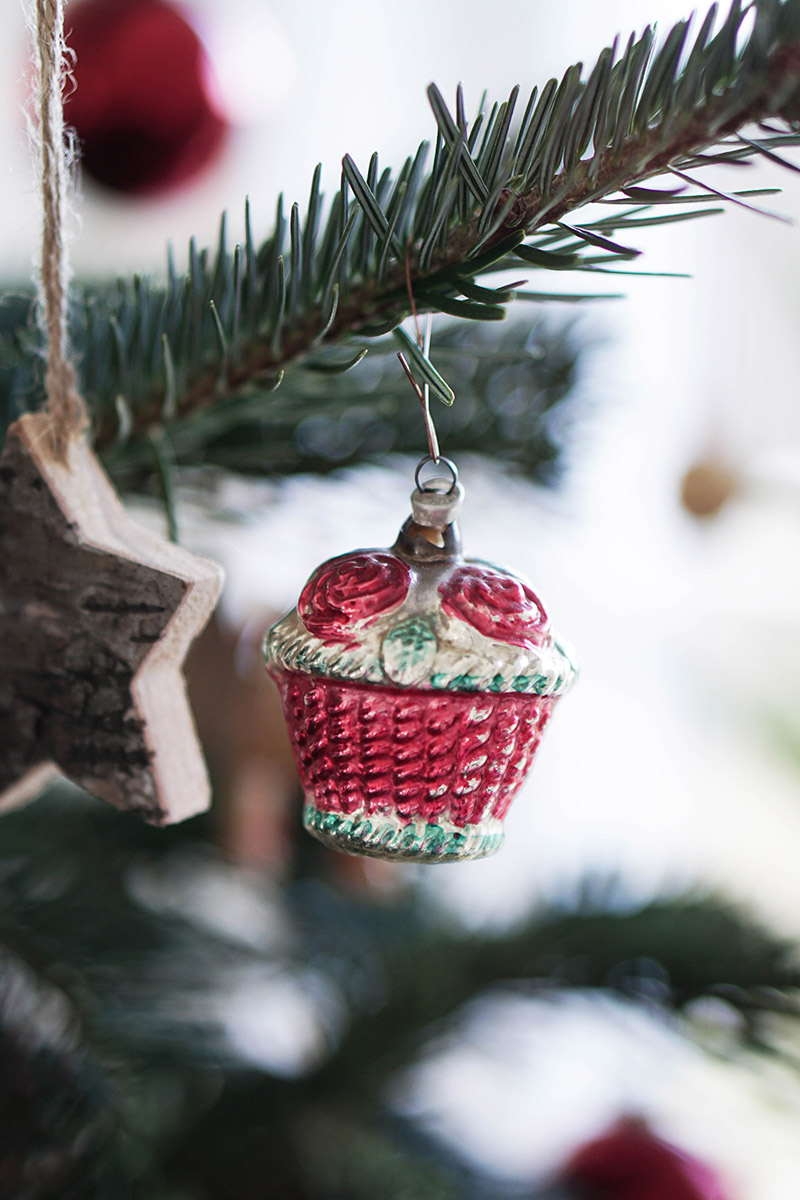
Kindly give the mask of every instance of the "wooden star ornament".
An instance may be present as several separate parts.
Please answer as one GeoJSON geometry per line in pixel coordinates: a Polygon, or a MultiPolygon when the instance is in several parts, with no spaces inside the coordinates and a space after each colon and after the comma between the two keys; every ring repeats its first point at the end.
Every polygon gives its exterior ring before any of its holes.
{"type": "Polygon", "coordinates": [[[49,415],[31,413],[10,426],[0,458],[0,809],[30,800],[56,772],[121,809],[133,811],[156,825],[179,821],[208,807],[209,787],[180,669],[190,644],[211,615],[222,586],[221,568],[137,526],[126,512],[94,454],[82,437],[71,437],[63,463],[52,452],[49,415]]]}

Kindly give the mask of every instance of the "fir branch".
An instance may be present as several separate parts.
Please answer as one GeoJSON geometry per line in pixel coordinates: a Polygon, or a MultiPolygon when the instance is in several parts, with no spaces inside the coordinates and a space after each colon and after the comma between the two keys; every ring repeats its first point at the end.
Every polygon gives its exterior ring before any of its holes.
{"type": "Polygon", "coordinates": [[[411,1058],[432,1031],[439,1032],[472,996],[496,988],[515,988],[530,996],[546,995],[554,989],[600,990],[644,1004],[651,1012],[684,1017],[690,1030],[693,1003],[712,997],[739,1019],[738,1042],[756,1052],[774,1055],[776,1048],[770,1032],[779,1016],[795,1028],[800,1017],[800,979],[794,943],[769,934],[729,904],[713,896],[677,898],[614,910],[621,897],[613,880],[588,879],[574,911],[551,908],[535,914],[518,930],[499,935],[449,936],[422,923],[414,938],[392,944],[383,961],[389,983],[385,1007],[373,1014],[364,1014],[318,1071],[318,1086],[334,1087],[341,1096],[348,1085],[349,1064],[357,1050],[365,1064],[358,1081],[359,1088],[380,1087],[384,1078],[411,1058]]]}
{"type": "Polygon", "coordinates": [[[483,991],[524,984],[531,995],[559,989],[605,990],[671,1013],[687,1011],[698,998],[719,997],[743,1017],[741,1042],[765,1049],[773,1015],[800,1020],[800,972],[794,943],[760,926],[754,919],[718,897],[692,895],[633,903],[619,880],[591,878],[562,904],[539,907],[517,928],[476,934],[433,916],[423,891],[414,889],[391,905],[322,883],[330,858],[316,844],[304,845],[305,873],[279,893],[226,862],[213,844],[208,819],[159,831],[132,821],[124,825],[96,801],[55,787],[36,806],[4,816],[5,841],[0,851],[0,948],[36,945],[40,963],[68,966],[75,996],[94,996],[93,1015],[108,1034],[124,1037],[139,1056],[232,1064],[240,1057],[216,1025],[190,1016],[189,996],[217,992],[241,968],[257,965],[307,970],[335,978],[349,1017],[317,1068],[306,1076],[314,1093],[324,1077],[357,1080],[357,1088],[378,1074],[382,1081],[419,1046],[420,1039],[483,991]],[[184,885],[193,877],[201,888],[210,871],[213,878],[226,877],[268,928],[277,902],[291,936],[264,944],[195,912],[184,885]],[[375,1005],[365,980],[380,981],[381,1004],[375,1005]],[[141,883],[148,878],[159,881],[155,894],[141,883]]]}
{"type": "MultiPolygon", "coordinates": [[[[490,320],[502,316],[507,299],[475,284],[478,277],[520,262],[538,271],[597,269],[635,253],[613,239],[644,225],[707,214],[708,185],[700,182],[700,196],[642,187],[665,172],[691,173],[710,163],[740,163],[757,154],[774,162],[784,146],[800,143],[800,0],[756,0],[746,8],[737,0],[713,37],[715,5],[689,47],[689,21],[678,22],[657,49],[651,28],[619,53],[614,42],[585,76],[580,63],[530,97],[519,125],[513,125],[519,91],[468,126],[460,88],[453,116],[435,85],[428,90],[438,129],[431,168],[424,171],[429,149],[424,142],[395,177],[373,155],[365,174],[349,155],[344,160],[341,186],[324,219],[317,169],[304,219],[295,204],[286,220],[280,199],[272,236],[256,248],[248,207],[244,246],[228,251],[224,218],[215,254],[190,246],[188,272],[181,278],[171,267],[164,286],[137,279],[83,291],[75,305],[73,332],[98,446],[149,436],[151,429],[279,383],[290,365],[325,366],[329,349],[356,336],[370,337],[394,330],[413,309],[490,320]],[[592,201],[630,201],[603,218],[573,225],[564,221],[592,201]],[[759,136],[741,137],[738,131],[759,124],[759,136]],[[681,213],[661,205],[691,205],[681,213]]],[[[23,336],[17,331],[7,364],[6,418],[35,402],[34,395],[22,395],[12,367],[23,336]]],[[[552,294],[545,285],[525,295],[546,300],[552,294]]]]}
{"type": "MultiPolygon", "coordinates": [[[[243,474],[284,475],[300,471],[323,473],[389,453],[418,454],[420,443],[419,407],[409,404],[410,387],[396,365],[396,340],[388,337],[372,343],[368,359],[361,371],[351,372],[367,352],[367,346],[308,360],[301,369],[290,370],[276,395],[258,389],[167,422],[169,464],[201,464],[243,474]]],[[[458,402],[439,411],[436,424],[450,453],[482,453],[504,463],[511,470],[548,487],[559,483],[568,455],[577,401],[575,386],[586,346],[573,322],[555,321],[536,313],[532,320],[511,320],[500,330],[453,321],[436,329],[436,359],[458,395],[458,402]]],[[[103,464],[120,491],[164,490],[164,481],[150,439],[123,439],[103,450],[103,464]]],[[[164,429],[158,431],[158,445],[163,446],[164,429]]]]}
{"type": "MultiPolygon", "coordinates": [[[[21,1015],[37,1037],[33,1049],[54,1042],[60,1013],[79,1023],[81,1040],[59,1038],[57,1061],[28,1051],[21,1067],[0,1076],[0,1099],[25,1118],[25,1129],[50,1152],[80,1150],[79,1168],[92,1169],[99,1149],[108,1161],[109,1107],[118,1108],[129,1146],[125,1161],[143,1176],[136,1195],[165,1196],[152,1182],[166,1172],[182,1193],[263,1197],[265,1180],[290,1177],[306,1183],[274,1194],[321,1195],[306,1170],[311,1149],[355,1137],[374,1161],[390,1146],[366,1147],[360,1135],[385,1128],[387,1087],[434,1036],[462,1037],[464,1009],[479,996],[501,989],[535,997],[586,989],[622,997],[671,1022],[684,1013],[690,1031],[693,1001],[710,997],[731,1034],[727,1044],[781,1057],[793,1068],[786,1033],[796,1036],[800,979],[795,945],[760,927],[743,913],[709,896],[656,900],[640,906],[627,902],[619,882],[591,883],[557,907],[543,906],[515,929],[476,933],[440,920],[424,891],[412,887],[393,902],[334,885],[329,851],[304,842],[300,876],[281,887],[231,865],[210,841],[213,832],[208,817],[160,831],[119,817],[104,805],[56,789],[34,806],[7,814],[0,854],[0,956],[12,982],[0,1004],[0,1031],[7,1035],[21,1015]],[[314,988],[319,1024],[318,1054],[291,1075],[247,1050],[227,1001],[238,995],[253,1004],[253,986],[281,989],[282,980],[314,988]]],[[[373,1176],[362,1195],[401,1197],[373,1176]]],[[[387,1161],[381,1176],[398,1171],[405,1185],[415,1174],[387,1161]]],[[[419,1195],[434,1196],[435,1169],[421,1181],[419,1195]]],[[[113,1177],[102,1196],[131,1196],[113,1177]]],[[[66,1187],[42,1195],[74,1195],[66,1187]]]]}

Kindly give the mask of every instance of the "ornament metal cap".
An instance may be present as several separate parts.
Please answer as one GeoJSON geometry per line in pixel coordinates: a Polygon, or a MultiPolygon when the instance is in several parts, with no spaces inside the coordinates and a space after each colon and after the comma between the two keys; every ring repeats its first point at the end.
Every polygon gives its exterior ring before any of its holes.
{"type": "Polygon", "coordinates": [[[459,482],[457,469],[451,461],[442,457],[435,459],[431,456],[425,456],[418,465],[415,474],[416,486],[410,497],[413,519],[416,524],[441,531],[454,522],[458,516],[464,500],[464,490],[459,482]],[[435,478],[422,485],[420,479],[422,468],[429,462],[446,466],[451,475],[451,479],[435,478]]]}
{"type": "Polygon", "coordinates": [[[464,499],[464,490],[459,483],[456,467],[448,460],[429,457],[422,459],[415,473],[416,487],[410,498],[412,514],[405,522],[392,549],[394,553],[410,560],[430,560],[453,559],[461,556],[461,537],[456,519],[464,499]],[[420,471],[428,461],[447,465],[451,473],[451,480],[434,479],[422,486],[420,482],[420,471]]]}

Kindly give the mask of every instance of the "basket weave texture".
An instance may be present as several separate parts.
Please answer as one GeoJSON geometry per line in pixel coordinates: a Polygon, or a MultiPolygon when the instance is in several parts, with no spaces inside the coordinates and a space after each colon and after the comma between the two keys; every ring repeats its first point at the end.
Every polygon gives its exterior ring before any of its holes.
{"type": "Polygon", "coordinates": [[[304,789],[319,810],[340,813],[395,814],[405,823],[421,817],[430,822],[447,818],[458,826],[475,825],[488,816],[502,819],[529,770],[558,697],[502,693],[438,691],[358,684],[296,672],[284,672],[278,681],[304,789]]]}

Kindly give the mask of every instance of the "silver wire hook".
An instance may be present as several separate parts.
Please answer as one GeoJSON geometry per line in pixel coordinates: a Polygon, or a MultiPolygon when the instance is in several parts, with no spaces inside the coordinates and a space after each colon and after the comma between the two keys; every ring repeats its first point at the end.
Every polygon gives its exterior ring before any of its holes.
{"type": "MultiPolygon", "coordinates": [[[[420,388],[403,353],[399,352],[397,356],[421,404],[426,430],[430,460],[437,464],[441,458],[437,434],[430,408],[430,388],[427,382],[420,388]]],[[[432,314],[428,314],[427,318],[423,349],[425,356],[429,357],[431,339],[432,321],[432,314]]]]}

